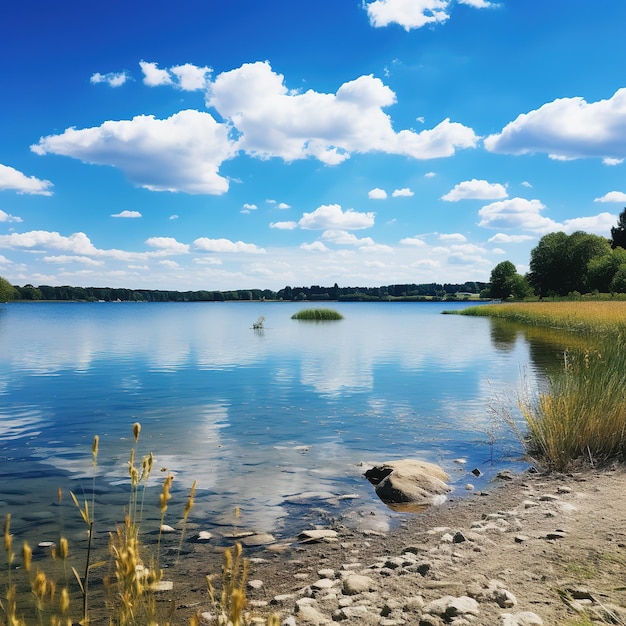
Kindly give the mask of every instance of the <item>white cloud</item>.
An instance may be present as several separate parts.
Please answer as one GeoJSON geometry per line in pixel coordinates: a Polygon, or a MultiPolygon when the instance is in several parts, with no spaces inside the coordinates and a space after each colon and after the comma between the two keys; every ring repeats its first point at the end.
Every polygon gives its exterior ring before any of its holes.
{"type": "Polygon", "coordinates": [[[93,84],[97,84],[104,83],[114,88],[124,85],[129,79],[129,75],[125,72],[112,72],[104,74],[97,72],[90,77],[90,82],[93,84]]]}
{"type": "Polygon", "coordinates": [[[524,181],[520,184],[523,186],[527,188],[532,188],[532,184],[531,183],[527,181],[524,181]]]}
{"type": "Polygon", "coordinates": [[[498,134],[491,135],[484,140],[485,147],[492,152],[518,155],[533,153],[547,153],[553,159],[565,160],[592,157],[606,159],[624,159],[626,155],[626,88],[621,88],[609,99],[588,103],[581,97],[556,99],[526,114],[521,114],[498,134]]]}
{"type": "Polygon", "coordinates": [[[180,266],[177,262],[170,260],[162,260],[158,261],[159,266],[160,265],[171,269],[175,269],[180,268],[180,266]]]}
{"type": "Polygon", "coordinates": [[[91,258],[91,257],[75,255],[57,255],[55,256],[47,256],[43,257],[44,261],[49,263],[58,264],[79,263],[84,265],[93,266],[104,266],[104,261],[91,258]]]}
{"type": "Polygon", "coordinates": [[[20,194],[26,194],[52,196],[50,189],[53,185],[50,181],[37,179],[33,176],[29,177],[12,167],[0,164],[0,191],[7,190],[11,190],[16,191],[20,194]]]}
{"type": "Polygon", "coordinates": [[[409,188],[400,188],[402,189],[397,189],[393,191],[392,196],[393,197],[410,197],[414,196],[414,192],[409,188]]]}
{"type": "Polygon", "coordinates": [[[490,183],[485,180],[473,179],[459,183],[449,192],[442,197],[442,200],[449,201],[458,201],[464,199],[479,199],[486,200],[506,198],[508,195],[506,188],[502,185],[498,183],[490,183]]]}
{"type": "Polygon", "coordinates": [[[528,230],[540,233],[545,233],[558,229],[558,224],[554,221],[541,215],[541,211],[546,208],[539,200],[529,200],[517,197],[506,200],[494,202],[481,208],[478,213],[481,218],[479,226],[488,228],[519,229],[528,230]]]}
{"type": "Polygon", "coordinates": [[[150,246],[171,254],[185,254],[189,253],[190,245],[178,242],[175,238],[167,237],[151,237],[146,240],[145,243],[150,246]]]}
{"type": "Polygon", "coordinates": [[[463,235],[459,233],[452,233],[448,234],[441,234],[438,238],[442,241],[459,241],[463,242],[467,241],[467,238],[463,235]]]}
{"type": "Polygon", "coordinates": [[[601,197],[595,198],[593,202],[611,203],[613,202],[618,203],[622,203],[626,202],[626,193],[618,191],[611,191],[601,197]]]}
{"type": "Polygon", "coordinates": [[[613,158],[607,157],[602,160],[604,165],[610,166],[614,166],[619,165],[623,163],[625,159],[623,158],[613,158]]]}
{"type": "Polygon", "coordinates": [[[458,0],[459,4],[464,4],[478,9],[485,8],[491,8],[497,6],[497,5],[487,0],[458,0]]]}
{"type": "Polygon", "coordinates": [[[501,248],[494,248],[491,250],[492,254],[503,255],[507,254],[506,253],[506,251],[501,248]]]}
{"type": "Polygon", "coordinates": [[[283,210],[289,209],[292,207],[289,204],[282,202],[277,205],[277,207],[278,209],[283,210]]]}
{"type": "Polygon", "coordinates": [[[68,128],[61,134],[41,138],[38,144],[31,146],[31,150],[40,155],[51,153],[73,157],[89,163],[119,167],[134,184],[155,191],[181,191],[192,194],[222,194],[228,190],[228,180],[218,174],[221,163],[235,154],[235,144],[229,139],[227,126],[218,123],[210,114],[192,110],[183,110],[164,120],[145,115],[137,116],[129,120],[104,122],[101,126],[83,129],[68,128]]]}
{"type": "Polygon", "coordinates": [[[153,87],[154,86],[169,85],[173,84],[172,78],[167,70],[159,69],[157,63],[147,62],[141,60],[139,64],[144,75],[143,81],[145,85],[153,87]]]}
{"type": "Polygon", "coordinates": [[[528,235],[511,235],[503,233],[499,233],[487,239],[489,243],[523,243],[530,240],[534,239],[535,237],[528,235]]]}
{"type": "Polygon", "coordinates": [[[175,220],[179,219],[179,216],[176,214],[171,214],[168,219],[171,220],[175,220]]]}
{"type": "Polygon", "coordinates": [[[186,91],[192,91],[203,90],[207,88],[209,84],[209,78],[213,70],[208,67],[200,67],[187,63],[182,65],[171,67],[170,71],[177,79],[179,88],[186,91]]]}
{"type": "Polygon", "coordinates": [[[302,229],[311,230],[356,230],[368,228],[374,226],[375,212],[360,213],[352,209],[348,209],[344,212],[338,204],[332,205],[322,205],[311,213],[304,213],[298,224],[302,229]]]}
{"type": "Polygon", "coordinates": [[[562,230],[567,233],[572,233],[576,231],[582,231],[607,237],[610,233],[610,229],[617,223],[618,216],[607,212],[604,212],[594,216],[575,218],[564,221],[562,230]]]}
{"type": "Polygon", "coordinates": [[[9,214],[2,210],[0,210],[0,222],[15,222],[17,223],[22,222],[22,218],[15,216],[9,214]]]}
{"type": "Polygon", "coordinates": [[[245,243],[241,241],[233,242],[225,238],[213,239],[203,237],[195,240],[193,243],[194,248],[203,252],[216,252],[235,253],[258,254],[263,254],[267,251],[253,244],[245,243]]]}
{"type": "Polygon", "coordinates": [[[309,244],[305,243],[301,244],[300,248],[307,251],[320,252],[328,252],[329,250],[321,241],[317,241],[309,244]]]}
{"type": "Polygon", "coordinates": [[[116,218],[131,218],[129,219],[137,218],[141,218],[142,214],[141,213],[137,211],[124,210],[119,213],[115,214],[112,214],[111,217],[116,218]]]}
{"type": "Polygon", "coordinates": [[[387,197],[387,192],[384,190],[380,188],[372,188],[368,193],[368,198],[370,199],[379,200],[386,199],[387,197]]]}
{"type": "Polygon", "coordinates": [[[417,237],[410,237],[404,238],[400,240],[400,244],[405,245],[418,247],[422,247],[426,245],[425,241],[421,238],[416,236],[417,237]]]}
{"type": "Polygon", "coordinates": [[[347,245],[359,247],[365,246],[370,248],[377,245],[373,239],[369,237],[359,238],[353,234],[342,230],[327,230],[322,235],[322,239],[338,245],[347,245]]]}
{"type": "Polygon", "coordinates": [[[383,27],[393,23],[398,24],[408,31],[415,28],[420,28],[428,24],[437,23],[443,23],[449,18],[448,7],[451,0],[376,0],[365,5],[369,16],[370,22],[374,27],[383,27]]]}
{"type": "Polygon", "coordinates": [[[257,210],[258,208],[256,204],[254,204],[244,203],[242,208],[247,211],[257,210]]]}
{"type": "Polygon", "coordinates": [[[369,75],[361,76],[340,86],[336,93],[321,93],[311,90],[301,93],[288,90],[284,83],[284,77],[274,72],[268,62],[255,62],[218,75],[208,91],[207,105],[215,108],[223,118],[230,120],[240,134],[239,147],[249,154],[262,158],[279,157],[287,161],[314,157],[328,165],[335,165],[347,159],[352,152],[363,153],[377,151],[426,159],[453,155],[456,149],[474,147],[478,139],[472,129],[446,119],[433,129],[416,133],[410,130],[393,131],[390,117],[382,109],[396,103],[396,94],[379,79],[369,75]]]}
{"type": "Polygon", "coordinates": [[[434,172],[428,172],[423,176],[426,178],[432,178],[436,177],[437,174],[434,172]]]}
{"type": "Polygon", "coordinates": [[[297,222],[293,221],[284,221],[280,222],[274,222],[270,223],[270,228],[282,230],[292,230],[297,228],[298,226],[297,222]]]}

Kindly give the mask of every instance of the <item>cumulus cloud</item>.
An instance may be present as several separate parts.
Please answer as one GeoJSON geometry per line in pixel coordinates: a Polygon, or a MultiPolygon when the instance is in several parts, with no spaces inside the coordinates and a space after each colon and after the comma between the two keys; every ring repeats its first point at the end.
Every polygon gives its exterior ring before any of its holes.
{"type": "Polygon", "coordinates": [[[204,252],[242,253],[251,254],[263,254],[266,252],[264,248],[259,247],[254,244],[245,243],[241,241],[233,242],[225,238],[213,239],[203,237],[195,240],[193,243],[194,249],[204,252]]]}
{"type": "Polygon", "coordinates": [[[368,228],[374,226],[375,216],[374,212],[361,213],[357,212],[352,209],[348,209],[344,212],[340,205],[334,204],[332,205],[323,205],[319,207],[311,213],[304,213],[298,224],[302,229],[311,230],[356,230],[368,228]]]}
{"type": "Polygon", "coordinates": [[[379,200],[386,199],[387,197],[387,192],[384,190],[380,188],[372,188],[368,193],[368,198],[370,199],[379,200]]]}
{"type": "Polygon", "coordinates": [[[54,154],[69,156],[90,163],[119,167],[134,184],[155,191],[181,191],[192,194],[222,194],[228,190],[229,181],[218,173],[221,163],[235,154],[235,144],[229,139],[227,126],[219,123],[208,113],[191,110],[183,110],[166,119],[158,119],[150,115],[140,115],[129,120],[104,122],[101,126],[83,129],[70,128],[61,134],[41,138],[38,144],[31,146],[31,150],[39,155],[54,154]]]}
{"type": "Polygon", "coordinates": [[[463,235],[459,233],[452,233],[448,234],[441,234],[438,238],[442,241],[458,241],[463,242],[467,241],[467,238],[463,235]]]}
{"type": "Polygon", "coordinates": [[[144,76],[143,80],[144,84],[151,87],[165,85],[169,85],[173,84],[172,78],[167,70],[158,68],[158,63],[146,62],[142,60],[139,64],[144,76]]]}
{"type": "Polygon", "coordinates": [[[369,237],[359,238],[353,234],[342,230],[327,230],[322,235],[322,239],[338,245],[346,245],[360,247],[366,246],[370,248],[377,245],[373,239],[369,237]]]}
{"type": "Polygon", "coordinates": [[[9,214],[2,210],[0,210],[0,222],[15,222],[17,223],[22,222],[22,218],[15,216],[9,214]]]}
{"type": "Polygon", "coordinates": [[[33,176],[27,176],[21,172],[12,167],[0,164],[0,191],[5,190],[11,190],[16,191],[20,194],[43,195],[48,196],[52,195],[50,189],[53,185],[49,180],[40,180],[33,176]]]}
{"type": "Polygon", "coordinates": [[[423,159],[451,156],[459,148],[475,147],[478,139],[472,129],[446,119],[434,128],[417,133],[411,130],[394,131],[389,117],[382,109],[396,103],[395,93],[380,80],[371,75],[364,75],[341,85],[336,93],[321,93],[309,90],[304,93],[292,92],[286,87],[283,76],[274,72],[268,62],[256,62],[219,74],[211,85],[207,97],[207,105],[216,109],[223,118],[230,120],[240,135],[239,147],[251,155],[263,158],[279,157],[287,161],[313,157],[328,165],[335,165],[349,158],[350,154],[377,151],[423,159]]]}
{"type": "Polygon", "coordinates": [[[420,28],[428,24],[443,23],[449,18],[448,8],[451,0],[376,0],[365,5],[371,24],[375,27],[383,27],[393,23],[398,24],[408,31],[415,28],[420,28]]]}
{"type": "Polygon", "coordinates": [[[400,188],[402,189],[397,189],[393,191],[392,196],[393,197],[410,197],[414,196],[414,192],[409,188],[400,188]]]}
{"type": "Polygon", "coordinates": [[[523,243],[530,240],[534,239],[535,237],[528,235],[512,235],[503,233],[499,233],[487,239],[489,243],[523,243]]]}
{"type": "Polygon", "coordinates": [[[119,213],[113,214],[112,213],[111,217],[116,218],[128,218],[132,219],[137,218],[141,218],[142,214],[141,213],[137,211],[124,210],[119,213]]]}
{"type": "Polygon", "coordinates": [[[440,199],[447,201],[458,201],[464,199],[479,199],[486,200],[506,198],[508,195],[506,188],[502,185],[497,183],[490,183],[485,180],[473,179],[459,183],[450,191],[440,199]]]}
{"type": "Polygon", "coordinates": [[[570,234],[576,231],[583,231],[603,236],[607,236],[610,231],[611,227],[615,226],[618,216],[607,212],[603,212],[595,216],[590,216],[570,219],[563,222],[563,231],[570,234]]]}
{"type": "Polygon", "coordinates": [[[613,202],[618,203],[622,203],[626,202],[626,193],[618,191],[611,191],[601,197],[595,198],[593,202],[611,203],[613,202]]]}
{"type": "Polygon", "coordinates": [[[248,211],[257,210],[258,208],[256,204],[244,203],[242,208],[248,211]]]}
{"type": "Polygon", "coordinates": [[[193,91],[204,90],[209,86],[212,69],[208,67],[201,67],[188,63],[171,67],[168,69],[163,69],[159,68],[157,63],[151,62],[147,62],[142,60],[139,64],[144,76],[143,81],[145,85],[152,87],[168,85],[173,85],[184,91],[193,91]]]}
{"type": "Polygon", "coordinates": [[[422,238],[416,236],[414,237],[410,237],[404,238],[400,240],[400,244],[405,245],[419,247],[425,246],[426,244],[422,238]]]}
{"type": "Polygon", "coordinates": [[[329,250],[321,241],[317,241],[312,243],[304,243],[300,245],[300,248],[307,251],[320,252],[328,252],[329,250]]]}
{"type": "Polygon", "coordinates": [[[99,84],[103,83],[114,88],[124,85],[129,79],[129,75],[125,72],[111,72],[104,74],[97,72],[90,77],[90,82],[93,84],[99,84]]]}
{"type": "Polygon", "coordinates": [[[506,125],[500,133],[491,135],[484,140],[485,148],[492,152],[519,155],[533,153],[547,153],[551,158],[564,160],[591,157],[606,159],[624,159],[626,155],[626,88],[621,88],[609,99],[588,103],[582,97],[564,98],[554,100],[528,113],[519,115],[515,120],[506,125]]]}
{"type": "Polygon", "coordinates": [[[499,201],[486,205],[479,210],[480,221],[479,226],[488,228],[521,229],[544,233],[555,230],[558,226],[556,222],[549,218],[544,217],[541,213],[546,207],[538,199],[529,200],[522,198],[516,197],[507,200],[499,201]]]}
{"type": "Polygon", "coordinates": [[[62,264],[77,263],[89,266],[104,266],[104,261],[91,258],[91,257],[75,255],[57,255],[55,256],[46,256],[42,258],[46,262],[56,264],[62,264]]]}
{"type": "Polygon", "coordinates": [[[178,242],[175,238],[167,237],[152,237],[147,239],[145,243],[150,246],[166,252],[169,254],[187,254],[190,248],[188,244],[178,242]]]}
{"type": "Polygon", "coordinates": [[[459,4],[464,4],[478,9],[485,8],[491,8],[497,6],[496,4],[487,0],[458,0],[459,4]]]}
{"type": "Polygon", "coordinates": [[[298,223],[294,221],[282,221],[280,222],[274,222],[270,223],[270,228],[282,230],[292,230],[298,228],[298,223]]]}
{"type": "Polygon", "coordinates": [[[291,207],[290,205],[284,202],[280,202],[277,206],[278,209],[283,210],[290,209],[291,207]]]}

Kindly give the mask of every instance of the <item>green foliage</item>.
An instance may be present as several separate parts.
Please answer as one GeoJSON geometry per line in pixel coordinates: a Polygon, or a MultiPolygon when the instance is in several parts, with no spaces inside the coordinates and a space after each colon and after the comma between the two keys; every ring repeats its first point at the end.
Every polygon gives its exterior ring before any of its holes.
{"type": "Polygon", "coordinates": [[[291,319],[310,321],[331,321],[343,319],[343,315],[335,310],[329,309],[306,309],[292,315],[291,319]]]}
{"type": "Polygon", "coordinates": [[[491,273],[489,293],[490,297],[504,300],[511,297],[518,299],[523,299],[531,294],[532,290],[526,279],[518,273],[514,264],[508,260],[502,262],[495,266],[491,273]]]}
{"type": "Polygon", "coordinates": [[[12,300],[17,296],[16,291],[14,287],[4,278],[0,277],[0,302],[6,302],[12,300]]]}
{"type": "Polygon", "coordinates": [[[550,233],[541,238],[537,245],[531,252],[529,281],[540,296],[557,295],[563,296],[574,291],[586,293],[597,287],[589,284],[588,275],[588,267],[591,261],[611,252],[608,240],[599,236],[578,231],[568,236],[563,232],[550,233]]]}
{"type": "Polygon", "coordinates": [[[620,213],[617,226],[611,228],[611,246],[613,249],[620,248],[626,248],[626,208],[620,213]]]}

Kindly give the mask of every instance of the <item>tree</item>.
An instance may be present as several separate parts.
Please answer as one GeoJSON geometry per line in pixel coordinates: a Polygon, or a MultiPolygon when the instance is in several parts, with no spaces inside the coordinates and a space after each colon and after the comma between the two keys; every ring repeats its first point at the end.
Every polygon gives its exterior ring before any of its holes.
{"type": "Polygon", "coordinates": [[[619,247],[622,248],[626,248],[626,208],[620,213],[617,226],[611,228],[611,248],[615,249],[619,247]]]}
{"type": "Polygon", "coordinates": [[[517,271],[515,265],[509,261],[504,261],[495,266],[491,273],[490,281],[490,285],[485,295],[492,298],[506,299],[510,297],[517,299],[524,299],[532,294],[532,289],[525,277],[521,276],[517,271]]]}
{"type": "Polygon", "coordinates": [[[0,302],[6,302],[15,298],[16,294],[15,288],[4,278],[0,277],[0,302]]]}
{"type": "Polygon", "coordinates": [[[537,245],[531,252],[529,281],[537,293],[542,296],[553,295],[564,295],[576,291],[583,293],[589,292],[590,288],[588,281],[588,266],[592,260],[610,252],[610,245],[608,240],[602,237],[580,231],[576,231],[569,236],[563,232],[550,233],[541,238],[537,245]]]}

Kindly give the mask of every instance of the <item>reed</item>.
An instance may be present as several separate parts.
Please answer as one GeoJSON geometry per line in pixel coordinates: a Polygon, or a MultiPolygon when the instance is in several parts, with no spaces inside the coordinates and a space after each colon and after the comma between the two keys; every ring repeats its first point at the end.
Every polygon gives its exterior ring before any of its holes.
{"type": "Polygon", "coordinates": [[[304,309],[292,315],[290,319],[309,321],[334,321],[343,319],[343,315],[335,310],[326,308],[317,308],[313,309],[304,309]]]}
{"type": "MultiPolygon", "coordinates": [[[[142,458],[141,471],[134,465],[141,427],[137,422],[133,427],[134,444],[128,464],[131,487],[129,504],[124,513],[124,521],[109,534],[108,559],[92,563],[96,505],[95,486],[99,439],[95,436],[92,448],[93,483],[92,494],[81,501],[71,492],[72,500],[87,528],[87,547],[83,554],[71,550],[67,539],[62,535],[50,553],[53,560],[62,561],[64,573],[67,559],[85,559],[81,575],[75,566],[71,567],[76,583],[72,586],[64,575],[61,584],[49,570],[55,570],[45,560],[33,567],[33,552],[25,541],[21,551],[21,565],[16,563],[10,514],[6,514],[4,528],[4,545],[6,557],[6,587],[0,595],[0,626],[29,626],[33,624],[56,626],[89,625],[97,612],[98,623],[103,617],[110,625],[131,626],[182,623],[174,618],[174,600],[156,602],[156,593],[163,574],[160,564],[161,537],[174,477],[168,470],[159,493],[160,515],[156,554],[152,553],[142,540],[143,508],[146,489],[153,465],[152,452],[142,458]],[[100,604],[94,602],[94,590],[90,585],[90,574],[96,568],[106,568],[110,573],[102,577],[103,588],[95,592],[100,604]]],[[[224,552],[220,593],[216,592],[209,579],[209,597],[215,608],[219,625],[247,626],[253,623],[251,615],[247,610],[246,583],[248,564],[239,543],[224,552]]],[[[174,566],[179,564],[188,517],[194,504],[196,485],[195,480],[183,510],[181,534],[174,566]]],[[[268,626],[278,626],[280,620],[274,615],[267,619],[268,626]]],[[[189,624],[200,624],[199,615],[192,615],[189,624]]],[[[59,489],[58,496],[60,503],[63,495],[59,489]]]]}
{"type": "Polygon", "coordinates": [[[527,429],[522,437],[528,453],[550,469],[563,471],[582,461],[593,466],[618,461],[626,461],[626,353],[624,346],[626,335],[626,302],[562,302],[516,303],[475,307],[460,312],[466,315],[485,316],[517,322],[536,327],[553,328],[568,331],[570,349],[564,352],[563,367],[547,373],[547,381],[541,390],[526,390],[521,394],[519,404],[527,429]]]}

